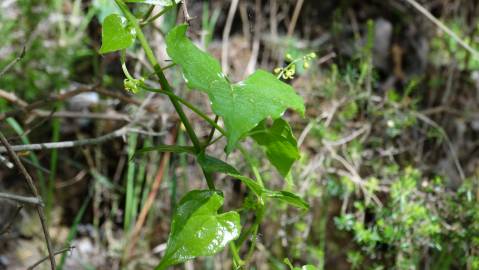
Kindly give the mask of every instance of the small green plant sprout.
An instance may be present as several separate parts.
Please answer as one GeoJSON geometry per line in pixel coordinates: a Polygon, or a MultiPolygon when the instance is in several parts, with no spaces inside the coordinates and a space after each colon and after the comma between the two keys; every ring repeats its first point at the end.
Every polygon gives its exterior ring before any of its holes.
{"type": "Polygon", "coordinates": [[[312,61],[317,57],[316,53],[312,52],[294,59],[290,53],[285,54],[285,59],[289,64],[285,67],[283,68],[279,67],[275,68],[273,72],[276,74],[278,79],[285,79],[283,80],[293,79],[295,74],[296,74],[297,69],[297,65],[301,65],[303,69],[307,70],[310,66],[312,61]]]}

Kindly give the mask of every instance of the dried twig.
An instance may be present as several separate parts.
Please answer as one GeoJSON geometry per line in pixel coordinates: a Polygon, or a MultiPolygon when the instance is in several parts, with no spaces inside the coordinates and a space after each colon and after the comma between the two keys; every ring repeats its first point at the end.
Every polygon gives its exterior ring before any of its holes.
{"type": "Polygon", "coordinates": [[[24,57],[26,49],[24,46],[19,56],[17,57],[3,68],[0,72],[0,77],[8,71],[12,67],[24,57]]]}
{"type": "Polygon", "coordinates": [[[8,159],[1,155],[0,156],[0,163],[3,163],[7,168],[12,169],[14,167],[13,163],[11,163],[8,159]]]}
{"type": "MultiPolygon", "coordinates": [[[[58,142],[42,143],[22,145],[15,145],[10,147],[11,151],[17,152],[28,151],[33,151],[54,149],[58,149],[78,147],[87,145],[91,145],[100,144],[112,139],[123,136],[127,134],[129,130],[127,127],[124,127],[112,132],[105,135],[94,138],[82,139],[74,141],[66,141],[58,142]]],[[[8,152],[10,150],[5,147],[0,147],[0,153],[8,152]]]]}
{"type": "MultiPolygon", "coordinates": [[[[71,246],[54,252],[54,253],[55,256],[70,251],[74,248],[76,248],[73,246],[71,246]]],[[[48,256],[45,257],[38,261],[28,268],[28,270],[32,270],[33,269],[40,264],[48,259],[48,256]]]]}
{"type": "Polygon", "coordinates": [[[438,130],[444,138],[449,149],[451,153],[451,156],[453,160],[459,175],[462,181],[464,182],[466,177],[464,171],[458,158],[457,154],[453,145],[449,137],[443,128],[438,124],[430,118],[427,116],[418,112],[414,113],[414,114],[418,119],[438,130]]]}
{"type": "Polygon", "coordinates": [[[222,69],[225,74],[228,73],[229,68],[228,61],[228,55],[229,37],[234,17],[235,14],[237,9],[239,0],[232,0],[225,25],[222,38],[222,55],[221,59],[222,65],[222,69]]]}
{"type": "Polygon", "coordinates": [[[365,132],[370,130],[371,126],[369,124],[365,124],[362,128],[359,129],[354,131],[349,135],[340,139],[335,141],[331,141],[323,139],[322,142],[324,144],[328,146],[334,147],[335,146],[340,146],[349,142],[353,140],[365,132]]]}
{"type": "Polygon", "coordinates": [[[479,52],[473,48],[469,45],[454,32],[448,27],[433,15],[425,8],[419,4],[419,3],[414,0],[404,0],[414,7],[417,10],[421,13],[443,31],[453,38],[456,42],[473,55],[474,58],[479,59],[479,52]]]}
{"type": "Polygon", "coordinates": [[[91,92],[93,88],[91,87],[80,87],[76,89],[75,90],[64,93],[63,94],[53,95],[44,99],[30,104],[24,107],[20,108],[4,113],[0,114],[0,121],[2,121],[7,118],[15,116],[23,112],[29,112],[33,110],[52,103],[53,102],[58,101],[62,101],[69,98],[79,94],[87,92],[91,92]]]}
{"type": "Polygon", "coordinates": [[[5,90],[0,89],[0,97],[3,98],[13,104],[23,107],[28,106],[28,103],[27,103],[21,99],[16,96],[15,93],[5,91],[5,90]]]}
{"type": "Polygon", "coordinates": [[[260,43],[261,31],[263,27],[263,22],[261,14],[262,14],[261,7],[261,2],[260,0],[256,0],[255,3],[255,25],[253,43],[251,54],[251,56],[246,67],[244,76],[246,77],[254,72],[258,58],[259,53],[260,43]]]}
{"type": "MultiPolygon", "coordinates": [[[[30,104],[28,104],[14,95],[0,89],[0,96],[5,97],[9,101],[16,104],[22,107],[5,113],[0,114],[0,121],[1,121],[9,117],[13,117],[18,115],[24,112],[30,112],[41,107],[45,106],[57,101],[63,101],[77,95],[88,92],[95,92],[101,95],[107,96],[118,99],[126,103],[133,104],[139,106],[143,103],[138,100],[124,95],[119,93],[114,92],[94,86],[82,86],[74,90],[65,93],[53,95],[46,98],[30,104]]],[[[146,110],[150,112],[156,112],[156,108],[153,106],[146,106],[146,110]]]]}
{"type": "Polygon", "coordinates": [[[295,7],[291,21],[289,25],[288,30],[287,36],[290,37],[291,37],[293,33],[296,26],[297,21],[299,17],[300,11],[301,11],[304,0],[298,0],[295,7]]]}
{"type": "Polygon", "coordinates": [[[190,21],[196,18],[190,16],[187,8],[187,0],[183,0],[181,5],[183,12],[183,13],[186,23],[190,24],[190,21]]]}
{"type": "Polygon", "coordinates": [[[18,205],[16,210],[12,217],[9,221],[7,225],[3,226],[5,227],[0,230],[0,235],[1,235],[7,232],[10,228],[14,222],[14,221],[20,212],[23,208],[23,206],[22,205],[18,205]]]}
{"type": "Polygon", "coordinates": [[[122,121],[126,121],[126,122],[130,121],[129,115],[118,113],[94,113],[79,111],[81,112],[75,111],[61,111],[53,112],[41,110],[36,110],[32,112],[40,117],[44,117],[53,118],[51,117],[60,118],[83,118],[103,120],[122,121]]]}
{"type": "MultiPolygon", "coordinates": [[[[1,131],[0,134],[0,140],[6,149],[12,159],[21,173],[24,177],[33,195],[41,200],[41,197],[34,183],[32,178],[24,166],[15,152],[11,147],[8,141],[5,137],[1,131]]],[[[40,219],[48,251],[51,267],[52,270],[56,270],[56,265],[50,236],[49,234],[45,216],[43,206],[37,204],[36,207],[38,215],[40,219]]]]}
{"type": "Polygon", "coordinates": [[[0,199],[6,199],[16,201],[21,203],[25,203],[34,205],[38,205],[42,206],[43,204],[42,200],[38,197],[24,196],[13,194],[8,193],[0,192],[0,199]]]}

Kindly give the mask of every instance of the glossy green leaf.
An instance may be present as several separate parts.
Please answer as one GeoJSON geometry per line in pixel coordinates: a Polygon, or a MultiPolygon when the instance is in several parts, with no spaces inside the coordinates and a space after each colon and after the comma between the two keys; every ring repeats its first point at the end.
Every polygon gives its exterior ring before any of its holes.
{"type": "Polygon", "coordinates": [[[221,214],[217,213],[218,209],[223,205],[223,197],[215,191],[205,190],[195,190],[186,194],[181,200],[175,211],[171,225],[171,229],[164,257],[156,269],[165,269],[169,266],[187,261],[196,257],[203,256],[210,256],[220,251],[231,241],[235,239],[239,236],[241,229],[239,213],[233,211],[221,214]]]}
{"type": "Polygon", "coordinates": [[[123,2],[130,3],[138,3],[154,5],[165,6],[170,6],[175,4],[181,2],[181,0],[126,0],[123,2]]]}
{"type": "Polygon", "coordinates": [[[213,111],[224,119],[228,141],[227,152],[231,152],[238,141],[261,121],[268,117],[275,119],[280,117],[288,107],[304,114],[304,100],[297,95],[292,87],[278,79],[270,73],[262,70],[257,71],[241,82],[232,85],[223,73],[217,60],[194,45],[186,36],[187,25],[179,25],[170,31],[166,39],[168,53],[174,62],[182,67],[185,79],[189,87],[207,93],[210,99],[213,111]]]}
{"type": "Polygon", "coordinates": [[[272,191],[266,190],[265,194],[264,192],[264,197],[267,197],[277,199],[281,201],[285,202],[298,208],[307,209],[309,209],[309,204],[296,194],[286,191],[272,191]]]}
{"type": "Polygon", "coordinates": [[[135,154],[136,155],[154,151],[161,152],[182,153],[188,153],[193,154],[195,151],[194,147],[189,146],[173,145],[155,145],[157,146],[147,147],[143,148],[136,151],[135,154]]]}
{"type": "Polygon", "coordinates": [[[234,167],[227,163],[219,159],[206,155],[203,153],[199,155],[198,156],[198,161],[201,166],[206,173],[217,173],[215,172],[230,174],[239,174],[239,173],[234,167]]]}
{"type": "Polygon", "coordinates": [[[266,149],[266,154],[269,160],[276,168],[283,177],[287,176],[294,162],[300,158],[300,154],[297,146],[297,142],[288,123],[284,120],[279,118],[274,121],[271,127],[267,127],[266,122],[264,121],[251,131],[251,137],[260,145],[264,146],[266,149]]]}
{"type": "Polygon", "coordinates": [[[111,14],[105,18],[103,22],[102,33],[102,45],[99,52],[102,54],[119,50],[125,49],[133,45],[136,36],[136,32],[134,28],[129,25],[126,18],[117,14],[111,14]]]}

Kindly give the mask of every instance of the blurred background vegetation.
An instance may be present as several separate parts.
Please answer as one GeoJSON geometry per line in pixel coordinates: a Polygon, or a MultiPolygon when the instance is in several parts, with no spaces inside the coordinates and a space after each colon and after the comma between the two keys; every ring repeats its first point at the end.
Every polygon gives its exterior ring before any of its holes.
{"type": "MultiPolygon", "coordinates": [[[[279,204],[269,207],[257,241],[258,246],[248,269],[289,269],[283,262],[286,257],[295,265],[313,264],[322,269],[479,269],[479,60],[404,0],[353,0],[331,1],[299,0],[254,0],[228,1],[187,1],[191,22],[190,35],[200,46],[220,59],[234,80],[240,80],[257,68],[271,71],[313,51],[318,57],[308,64],[298,64],[294,78],[289,81],[307,102],[307,116],[303,118],[288,114],[303,154],[286,183],[263,160],[262,151],[249,142],[246,149],[255,155],[267,186],[295,189],[311,204],[310,211],[304,212],[279,204]]],[[[74,140],[96,137],[110,133],[137,118],[134,132],[103,144],[75,148],[21,153],[21,157],[34,177],[44,199],[54,245],[76,247],[60,259],[64,269],[151,269],[159,262],[168,234],[170,217],[177,200],[190,189],[204,186],[201,174],[191,158],[182,154],[173,154],[167,164],[159,193],[144,226],[133,257],[125,260],[124,249],[153,182],[161,170],[158,152],[133,158],[134,149],[173,140],[183,144],[189,142],[165,96],[128,92],[123,89],[123,75],[118,54],[98,55],[101,39],[101,22],[106,15],[117,11],[112,0],[2,0],[0,4],[0,71],[26,50],[24,56],[0,77],[0,113],[16,111],[7,118],[3,113],[0,128],[13,144],[74,140]],[[51,98],[82,87],[96,89],[67,99],[51,98]],[[40,101],[45,103],[34,110],[25,110],[26,105],[40,101]]],[[[26,206],[15,216],[17,205],[0,199],[0,229],[12,223],[8,231],[0,235],[0,269],[24,269],[46,254],[40,226],[33,210],[26,206]]],[[[466,0],[422,0],[420,4],[448,26],[470,47],[479,51],[479,2],[466,0]]],[[[163,36],[175,23],[185,21],[180,9],[167,13],[145,29],[163,65],[168,63],[163,36]]],[[[217,176],[216,182],[225,192],[226,208],[239,208],[248,197],[246,189],[237,182],[217,176]]],[[[231,261],[226,251],[214,257],[197,260],[174,269],[231,269],[231,261]]],[[[0,191],[28,192],[16,171],[8,168],[5,162],[0,165],[0,191]]],[[[127,51],[130,72],[152,80],[151,69],[139,47],[135,46],[127,51]]],[[[189,91],[172,67],[167,73],[179,95],[208,110],[208,101],[204,95],[189,91]]],[[[247,168],[237,152],[225,157],[222,143],[214,152],[239,168],[247,168]]],[[[188,112],[199,134],[207,137],[210,129],[194,115],[188,112]]],[[[148,9],[148,5],[134,5],[139,16],[148,9]]],[[[252,216],[243,215],[242,220],[251,222],[252,216]]],[[[38,268],[48,269],[48,263],[38,268]]]]}

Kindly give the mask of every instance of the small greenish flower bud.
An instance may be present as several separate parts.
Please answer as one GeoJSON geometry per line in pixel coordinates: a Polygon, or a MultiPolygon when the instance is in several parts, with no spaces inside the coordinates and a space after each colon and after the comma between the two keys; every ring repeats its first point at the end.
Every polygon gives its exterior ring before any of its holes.
{"type": "Polygon", "coordinates": [[[138,93],[140,87],[144,82],[144,78],[139,78],[141,79],[124,79],[124,86],[125,90],[134,94],[138,93]]]}
{"type": "Polygon", "coordinates": [[[306,69],[308,69],[310,66],[309,62],[307,61],[306,60],[303,64],[303,68],[306,69]]]}
{"type": "Polygon", "coordinates": [[[285,56],[286,60],[289,61],[293,61],[293,58],[291,54],[287,53],[285,56]]]}
{"type": "Polygon", "coordinates": [[[291,69],[289,69],[285,71],[283,75],[283,78],[286,79],[293,79],[294,77],[295,71],[291,69]]]}
{"type": "Polygon", "coordinates": [[[279,67],[277,67],[272,71],[276,74],[279,74],[283,69],[279,67]]]}

